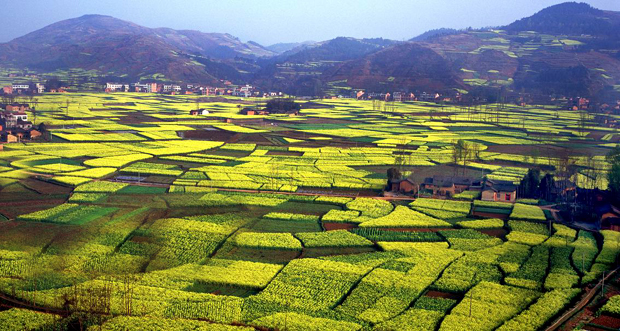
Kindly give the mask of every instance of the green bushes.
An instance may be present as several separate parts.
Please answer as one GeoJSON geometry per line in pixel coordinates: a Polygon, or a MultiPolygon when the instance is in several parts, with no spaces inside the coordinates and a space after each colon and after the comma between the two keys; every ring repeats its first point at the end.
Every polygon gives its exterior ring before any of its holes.
{"type": "Polygon", "coordinates": [[[96,202],[103,199],[108,195],[104,193],[73,193],[69,200],[71,202],[86,202],[91,203],[96,202]]]}
{"type": "Polygon", "coordinates": [[[511,220],[507,222],[511,232],[507,236],[508,240],[520,243],[531,245],[538,245],[547,240],[549,234],[547,229],[544,224],[535,223],[524,221],[519,221],[511,220]]]}
{"type": "Polygon", "coordinates": [[[372,242],[365,238],[345,230],[335,230],[337,231],[319,232],[297,233],[296,237],[300,239],[305,247],[309,248],[318,247],[364,247],[373,246],[372,242]]]}
{"type": "Polygon", "coordinates": [[[440,278],[433,284],[433,288],[442,291],[456,293],[463,293],[481,281],[486,281],[497,282],[501,281],[502,275],[498,268],[492,264],[461,258],[446,268],[440,278]]]}
{"type": "Polygon", "coordinates": [[[131,185],[123,188],[116,192],[116,193],[121,194],[162,194],[166,192],[167,191],[167,187],[157,187],[145,186],[131,185]]]}
{"type": "Polygon", "coordinates": [[[594,262],[594,260],[598,253],[598,248],[596,240],[593,234],[589,232],[581,230],[579,233],[577,240],[570,244],[575,248],[572,255],[572,260],[574,264],[581,273],[581,274],[585,274],[591,267],[594,262]]]}
{"type": "Polygon", "coordinates": [[[465,213],[450,211],[435,209],[430,208],[414,207],[410,207],[414,210],[425,214],[432,217],[444,220],[455,220],[467,218],[467,214],[465,213]]]}
{"type": "Polygon", "coordinates": [[[352,201],[353,199],[346,197],[342,197],[322,196],[318,196],[314,201],[318,203],[332,204],[341,206],[345,206],[348,202],[352,201]]]}
{"type": "Polygon", "coordinates": [[[615,295],[610,298],[609,299],[605,305],[600,309],[600,312],[607,313],[611,315],[618,316],[620,316],[620,295],[615,295]]]}
{"type": "Polygon", "coordinates": [[[474,200],[474,206],[477,207],[481,207],[497,209],[504,209],[510,211],[513,209],[513,205],[510,203],[502,202],[488,201],[478,200],[474,200]]]}
{"type": "Polygon", "coordinates": [[[73,204],[67,203],[52,208],[39,211],[24,215],[20,215],[18,219],[24,220],[35,221],[52,221],[59,215],[79,208],[79,204],[73,204]]]}
{"type": "Polygon", "coordinates": [[[468,214],[471,209],[471,203],[469,202],[446,200],[419,198],[410,204],[411,207],[429,208],[434,209],[454,212],[468,214]]]}
{"type": "Polygon", "coordinates": [[[424,242],[431,242],[441,241],[445,240],[435,232],[425,232],[393,231],[370,228],[357,228],[352,230],[352,232],[375,242],[379,241],[424,242]]]}
{"type": "Polygon", "coordinates": [[[613,231],[609,230],[603,230],[599,232],[603,235],[604,239],[603,245],[601,250],[594,263],[600,263],[608,265],[612,265],[616,263],[617,257],[620,252],[620,232],[613,231]]]}
{"type": "Polygon", "coordinates": [[[461,230],[451,230],[439,231],[440,234],[447,239],[452,249],[467,251],[474,251],[483,249],[501,244],[502,242],[499,238],[495,238],[471,229],[465,229],[461,230]]]}
{"type": "Polygon", "coordinates": [[[53,326],[62,319],[57,315],[42,313],[24,309],[13,308],[11,309],[0,312],[0,327],[6,330],[48,330],[57,329],[53,326]]]}
{"type": "Polygon", "coordinates": [[[90,182],[76,187],[75,192],[81,192],[102,193],[113,193],[129,185],[125,183],[112,182],[102,181],[96,181],[94,182],[90,182]]]}
{"type": "MultiPolygon", "coordinates": [[[[219,324],[215,324],[210,322],[190,320],[188,319],[170,319],[152,316],[142,317],[118,316],[106,321],[102,326],[100,330],[105,331],[132,330],[130,329],[143,330],[170,330],[174,329],[179,330],[231,331],[251,331],[255,329],[248,327],[235,326],[219,324]]],[[[98,326],[96,329],[99,330],[98,326]]]]}
{"type": "Polygon", "coordinates": [[[406,311],[402,314],[389,321],[378,324],[375,328],[375,330],[386,331],[398,331],[402,330],[411,331],[419,331],[434,330],[437,326],[445,314],[439,311],[420,309],[413,308],[406,311]]]}
{"type": "Polygon", "coordinates": [[[148,283],[156,284],[170,282],[195,282],[211,284],[222,286],[233,286],[260,289],[264,288],[282,268],[284,266],[273,264],[245,261],[218,259],[209,259],[204,265],[192,264],[187,264],[174,268],[163,270],[155,271],[146,275],[143,280],[148,283]]]}
{"type": "Polygon", "coordinates": [[[583,284],[587,284],[594,281],[594,280],[598,280],[604,273],[610,269],[609,265],[601,263],[594,263],[590,269],[590,271],[585,274],[582,279],[581,283],[583,284]]]}
{"type": "Polygon", "coordinates": [[[400,227],[404,228],[409,227],[451,227],[450,223],[440,220],[412,210],[403,206],[397,206],[395,210],[391,213],[389,215],[372,220],[361,223],[359,227],[400,227]]]}
{"type": "MultiPolygon", "coordinates": [[[[202,221],[174,218],[157,220],[146,232],[145,235],[154,239],[155,247],[150,243],[151,241],[135,243],[127,247],[121,247],[122,252],[126,249],[128,253],[135,254],[148,254],[154,251],[158,251],[156,257],[149,265],[149,270],[153,270],[173,267],[187,263],[197,263],[208,257],[229,234],[237,229],[233,226],[213,223],[206,221],[202,221]]],[[[126,244],[132,243],[127,241],[126,244]]]]}
{"type": "Polygon", "coordinates": [[[544,235],[549,236],[549,231],[545,224],[536,223],[524,221],[517,221],[511,220],[507,222],[512,231],[525,232],[544,235]]]}
{"type": "Polygon", "coordinates": [[[539,289],[546,274],[547,267],[549,263],[550,249],[547,247],[541,246],[537,246],[532,249],[532,254],[528,259],[517,271],[510,274],[505,278],[505,282],[511,285],[533,289],[539,289]]]}
{"type": "Polygon", "coordinates": [[[500,219],[481,219],[479,220],[472,220],[456,222],[458,223],[456,224],[464,228],[473,229],[498,229],[504,227],[504,221],[500,219]]]}
{"type": "Polygon", "coordinates": [[[545,213],[539,207],[531,205],[516,203],[510,215],[510,219],[521,220],[546,221],[545,213]]]}
{"type": "Polygon", "coordinates": [[[548,289],[570,288],[579,283],[580,278],[577,273],[573,268],[571,264],[571,256],[573,252],[573,247],[553,247],[551,253],[550,259],[549,274],[545,282],[544,287],[548,289]]]}
{"type": "Polygon", "coordinates": [[[263,233],[245,232],[237,235],[234,240],[235,245],[241,247],[261,249],[271,249],[294,250],[302,250],[302,245],[298,240],[289,233],[263,233]]]}
{"type": "Polygon", "coordinates": [[[479,191],[462,191],[464,192],[454,195],[453,197],[456,199],[466,200],[471,201],[477,199],[479,199],[481,195],[481,192],[479,191]]]}
{"type": "Polygon", "coordinates": [[[82,206],[75,204],[65,203],[67,204],[60,205],[53,208],[19,216],[19,219],[23,220],[47,222],[70,224],[83,224],[94,220],[112,213],[118,210],[118,208],[111,207],[91,206],[82,206]]]}
{"type": "Polygon", "coordinates": [[[442,322],[439,330],[451,331],[454,330],[493,330],[514,316],[530,304],[534,300],[538,297],[538,293],[534,291],[508,286],[485,282],[482,282],[470,290],[465,296],[466,300],[461,301],[442,322]],[[470,315],[470,304],[471,306],[471,318],[470,315]]]}
{"type": "MultiPolygon", "coordinates": [[[[602,248],[594,261],[589,271],[582,279],[582,284],[586,284],[595,280],[602,276],[603,273],[608,270],[617,263],[617,258],[620,253],[620,232],[608,230],[603,230],[599,232],[603,235],[604,239],[602,248]]],[[[593,254],[590,247],[589,253],[593,254]]],[[[576,263],[579,267],[579,262],[576,263]]]]}
{"type": "Polygon", "coordinates": [[[346,222],[355,223],[359,223],[359,218],[360,212],[353,210],[344,210],[332,209],[322,216],[322,222],[332,222],[341,223],[346,222]]]}
{"type": "Polygon", "coordinates": [[[289,213],[272,212],[263,216],[263,218],[271,219],[286,220],[294,221],[309,222],[318,222],[319,218],[319,216],[313,215],[299,214],[289,213]]]}
{"type": "Polygon", "coordinates": [[[525,331],[541,329],[547,322],[565,308],[580,291],[579,289],[562,289],[558,290],[554,290],[546,293],[527,309],[523,311],[518,315],[505,323],[501,327],[496,330],[501,331],[525,331]]]}
{"type": "Polygon", "coordinates": [[[337,310],[350,316],[355,316],[360,319],[373,324],[384,322],[406,310],[415,299],[429,286],[433,283],[447,265],[460,255],[448,251],[444,254],[437,252],[427,255],[423,259],[409,258],[404,258],[393,261],[392,266],[396,263],[408,264],[410,266],[407,271],[393,270],[399,268],[385,269],[387,263],[373,270],[365,277],[361,281],[337,310]]]}
{"type": "Polygon", "coordinates": [[[269,284],[265,289],[258,294],[245,300],[245,307],[244,311],[245,319],[252,320],[268,315],[272,312],[276,312],[284,306],[299,312],[314,312],[325,311],[334,307],[363,276],[370,271],[372,267],[332,261],[305,258],[293,260],[287,264],[284,268],[269,284]]]}
{"type": "Polygon", "coordinates": [[[331,319],[310,316],[297,313],[277,313],[272,315],[267,316],[254,320],[251,324],[255,326],[279,330],[285,330],[298,331],[307,330],[310,326],[313,330],[320,331],[328,331],[332,330],[353,331],[360,330],[362,326],[355,323],[343,321],[338,321],[331,319]]]}
{"type": "Polygon", "coordinates": [[[356,198],[356,199],[346,204],[346,207],[351,210],[355,210],[360,211],[362,216],[375,217],[381,217],[386,215],[390,213],[394,208],[392,204],[388,201],[368,198],[356,198]]]}
{"type": "Polygon", "coordinates": [[[162,164],[154,163],[140,162],[136,162],[127,167],[123,168],[122,172],[130,173],[149,174],[157,175],[178,176],[182,174],[183,170],[179,167],[175,165],[162,164]]]}

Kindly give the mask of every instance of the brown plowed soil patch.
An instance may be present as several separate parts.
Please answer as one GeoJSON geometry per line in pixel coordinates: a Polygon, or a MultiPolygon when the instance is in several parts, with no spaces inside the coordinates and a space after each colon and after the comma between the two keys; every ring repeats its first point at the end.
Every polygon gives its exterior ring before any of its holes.
{"type": "Polygon", "coordinates": [[[459,300],[463,297],[459,295],[458,294],[445,292],[435,291],[429,291],[424,295],[428,297],[441,298],[445,298],[450,299],[459,300]]]}
{"type": "Polygon", "coordinates": [[[349,230],[354,229],[358,227],[357,224],[351,223],[343,223],[327,222],[323,222],[323,226],[326,231],[339,230],[349,230]]]}

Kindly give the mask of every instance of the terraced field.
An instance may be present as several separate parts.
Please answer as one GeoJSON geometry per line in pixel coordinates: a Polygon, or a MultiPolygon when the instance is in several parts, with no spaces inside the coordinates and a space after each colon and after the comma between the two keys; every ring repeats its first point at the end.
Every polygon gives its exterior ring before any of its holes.
{"type": "Polygon", "coordinates": [[[247,102],[199,100],[210,115],[190,116],[198,97],[125,94],[53,94],[36,97],[36,123],[46,123],[48,140],[5,145],[0,154],[0,288],[3,302],[14,302],[12,309],[0,311],[0,326],[12,322],[30,329],[73,324],[77,319],[108,331],[130,327],[230,330],[251,328],[338,330],[493,330],[530,330],[544,327],[575,300],[585,286],[616,266],[620,240],[616,232],[589,233],[550,223],[540,207],[523,204],[482,204],[466,193],[459,201],[425,199],[389,201],[378,197],[385,184],[387,168],[398,166],[406,173],[419,173],[452,165],[453,143],[460,139],[476,145],[477,154],[453,167],[455,172],[468,171],[494,178],[518,181],[532,164],[551,172],[561,165],[564,147],[571,147],[578,185],[585,187],[604,187],[605,153],[617,143],[620,135],[589,120],[584,124],[578,113],[543,107],[487,106],[474,109],[421,103],[401,103],[391,112],[375,111],[371,102],[347,100],[315,100],[296,117],[278,115],[250,116],[238,114],[247,102]],[[472,208],[502,209],[508,220],[472,217],[472,208]]]}

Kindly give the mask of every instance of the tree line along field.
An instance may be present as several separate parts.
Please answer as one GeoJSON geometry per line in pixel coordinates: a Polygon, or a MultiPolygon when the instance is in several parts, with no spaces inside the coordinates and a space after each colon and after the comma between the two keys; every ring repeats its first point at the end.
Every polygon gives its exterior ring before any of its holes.
{"type": "Polygon", "coordinates": [[[606,152],[617,144],[620,134],[574,112],[540,107],[487,106],[466,108],[420,103],[397,103],[386,112],[369,102],[348,100],[314,100],[295,117],[280,115],[250,116],[239,114],[239,109],[259,100],[242,101],[203,98],[199,107],[209,109],[210,115],[190,116],[189,111],[197,107],[196,97],[123,94],[52,94],[36,97],[36,112],[28,114],[37,124],[46,123],[49,140],[5,145],[0,155],[0,290],[3,298],[20,302],[22,306],[0,312],[0,324],[25,329],[61,329],[78,323],[105,330],[169,328],[217,330],[262,328],[284,330],[463,330],[530,330],[542,328],[580,296],[585,287],[616,266],[620,237],[616,232],[591,233],[548,222],[546,214],[538,207],[522,203],[511,204],[423,199],[393,202],[373,198],[386,184],[385,170],[397,164],[410,173],[451,164],[454,140],[465,140],[478,146],[476,156],[460,161],[463,169],[495,178],[518,181],[533,164],[552,171],[561,166],[567,146],[576,153],[569,155],[578,170],[572,175],[581,187],[605,187],[606,152]],[[475,218],[471,212],[477,205],[503,211],[507,220],[475,218]]]}

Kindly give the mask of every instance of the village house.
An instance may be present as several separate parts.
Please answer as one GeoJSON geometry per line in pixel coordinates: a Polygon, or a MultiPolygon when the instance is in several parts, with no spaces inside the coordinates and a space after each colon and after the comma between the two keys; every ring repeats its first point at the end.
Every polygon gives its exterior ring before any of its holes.
{"type": "Polygon", "coordinates": [[[598,208],[597,211],[599,218],[600,226],[601,230],[609,230],[620,231],[620,209],[610,204],[606,204],[598,208]]]}
{"type": "Polygon", "coordinates": [[[495,180],[487,179],[484,183],[484,187],[482,190],[481,200],[486,201],[490,201],[509,202],[514,203],[517,198],[517,186],[513,182],[507,181],[495,180]]]}
{"type": "Polygon", "coordinates": [[[0,141],[8,143],[16,143],[20,142],[24,140],[30,140],[35,139],[43,135],[37,130],[32,129],[26,130],[17,128],[15,129],[8,129],[0,131],[0,141]]]}
{"type": "Polygon", "coordinates": [[[190,111],[190,115],[194,116],[201,115],[209,115],[209,111],[207,109],[201,108],[203,109],[198,109],[192,110],[190,111]]]}
{"type": "Polygon", "coordinates": [[[179,93],[182,89],[182,87],[180,85],[166,84],[164,86],[163,84],[162,91],[164,93],[169,93],[174,92],[179,93]]]}
{"type": "Polygon", "coordinates": [[[397,102],[414,101],[415,101],[415,95],[414,93],[394,92],[393,97],[393,101],[397,102]]]}
{"type": "Polygon", "coordinates": [[[250,116],[255,115],[269,115],[270,113],[269,111],[265,110],[258,109],[254,108],[245,108],[240,111],[241,115],[242,114],[250,116]]]}
{"type": "Polygon", "coordinates": [[[15,111],[16,112],[23,112],[29,110],[30,110],[30,108],[29,104],[12,103],[10,104],[0,104],[0,109],[5,110],[11,112],[15,111]]]}
{"type": "Polygon", "coordinates": [[[36,93],[40,94],[44,93],[46,88],[44,84],[38,83],[36,83],[35,86],[36,93]]]}
{"type": "Polygon", "coordinates": [[[390,188],[391,192],[397,192],[397,193],[413,195],[417,194],[418,192],[419,187],[417,183],[408,178],[404,179],[395,179],[391,180],[390,184],[390,188]]]}
{"type": "Polygon", "coordinates": [[[19,129],[28,130],[32,127],[32,123],[28,121],[28,116],[25,112],[21,111],[16,112],[12,111],[5,111],[0,113],[0,123],[2,123],[3,127],[7,129],[19,129]]]}
{"type": "Polygon", "coordinates": [[[27,104],[10,104],[8,105],[4,104],[0,107],[7,110],[0,112],[0,140],[4,142],[19,142],[23,140],[29,140],[37,138],[41,136],[40,132],[33,129],[33,123],[28,120],[28,116],[25,110],[31,110],[27,104]]]}
{"type": "Polygon", "coordinates": [[[106,83],[105,93],[106,92],[125,92],[129,91],[129,86],[128,84],[112,83],[106,83]]]}
{"type": "Polygon", "coordinates": [[[246,98],[252,96],[252,92],[254,88],[250,85],[245,85],[245,86],[238,88],[233,89],[232,94],[234,96],[242,97],[246,98]]]}
{"type": "Polygon", "coordinates": [[[207,96],[216,95],[216,89],[211,87],[200,87],[201,95],[207,96]]]}
{"type": "Polygon", "coordinates": [[[554,185],[550,193],[555,197],[558,198],[558,197],[563,199],[570,200],[574,199],[576,195],[577,185],[573,182],[567,179],[558,180],[554,181],[554,185]]]}
{"type": "Polygon", "coordinates": [[[65,87],[61,87],[57,89],[50,89],[49,92],[52,93],[66,93],[67,88],[65,87]]]}
{"type": "Polygon", "coordinates": [[[480,190],[482,185],[482,180],[469,177],[462,177],[454,176],[452,177],[440,176],[427,177],[421,185],[421,189],[426,190],[434,196],[441,196],[452,197],[455,195],[467,190],[480,190]]]}
{"type": "Polygon", "coordinates": [[[28,84],[13,84],[12,87],[13,92],[21,93],[26,92],[30,90],[30,85],[28,84]]]}

